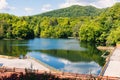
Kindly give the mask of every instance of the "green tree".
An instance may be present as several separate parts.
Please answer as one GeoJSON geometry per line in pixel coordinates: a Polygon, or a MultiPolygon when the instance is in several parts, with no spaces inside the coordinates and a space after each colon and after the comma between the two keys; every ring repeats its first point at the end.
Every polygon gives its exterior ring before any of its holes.
{"type": "Polygon", "coordinates": [[[119,27],[116,29],[111,31],[108,37],[107,38],[107,44],[115,44],[120,41],[120,27],[119,27]]]}
{"type": "Polygon", "coordinates": [[[80,40],[83,41],[90,41],[88,42],[92,41],[96,42],[97,39],[100,34],[100,29],[101,31],[100,24],[97,22],[93,22],[95,21],[91,22],[88,22],[84,24],[81,26],[79,36],[80,34],[80,40]]]}
{"type": "Polygon", "coordinates": [[[34,30],[35,37],[40,37],[40,31],[41,33],[40,27],[41,26],[37,25],[34,30]]]}

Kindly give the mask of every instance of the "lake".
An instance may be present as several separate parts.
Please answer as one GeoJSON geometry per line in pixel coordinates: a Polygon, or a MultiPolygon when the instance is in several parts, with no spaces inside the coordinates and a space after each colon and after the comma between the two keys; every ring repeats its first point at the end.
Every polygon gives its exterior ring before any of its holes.
{"type": "Polygon", "coordinates": [[[0,40],[0,54],[2,55],[17,56],[24,55],[28,55],[35,58],[35,59],[39,60],[44,63],[58,70],[66,72],[78,73],[85,74],[99,74],[101,69],[105,62],[105,60],[101,57],[102,53],[101,51],[97,50],[94,44],[92,42],[91,44],[80,42],[79,40],[73,39],[52,39],[38,38],[34,38],[36,39],[26,40],[0,40]]]}

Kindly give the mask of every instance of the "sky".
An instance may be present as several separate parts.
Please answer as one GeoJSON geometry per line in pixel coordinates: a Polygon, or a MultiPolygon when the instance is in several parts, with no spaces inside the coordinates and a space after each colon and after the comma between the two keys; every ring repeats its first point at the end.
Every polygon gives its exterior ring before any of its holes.
{"type": "Polygon", "coordinates": [[[49,11],[62,8],[68,7],[72,5],[79,5],[83,6],[90,5],[94,6],[98,8],[103,8],[110,7],[116,3],[116,2],[120,2],[120,0],[0,0],[0,13],[7,13],[12,14],[18,16],[25,16],[38,14],[49,11]]]}

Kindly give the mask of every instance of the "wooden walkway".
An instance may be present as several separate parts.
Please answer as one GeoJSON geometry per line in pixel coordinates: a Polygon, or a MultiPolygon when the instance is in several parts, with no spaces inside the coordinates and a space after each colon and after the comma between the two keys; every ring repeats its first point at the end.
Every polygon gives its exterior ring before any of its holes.
{"type": "Polygon", "coordinates": [[[109,76],[116,77],[120,77],[120,47],[116,47],[113,52],[109,55],[106,61],[106,63],[104,67],[103,68],[101,75],[104,76],[109,76]]]}

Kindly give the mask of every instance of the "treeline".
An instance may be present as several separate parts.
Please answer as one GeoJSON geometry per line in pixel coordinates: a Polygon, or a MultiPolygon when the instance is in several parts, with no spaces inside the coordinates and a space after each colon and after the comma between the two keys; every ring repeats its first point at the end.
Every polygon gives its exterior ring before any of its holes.
{"type": "MultiPolygon", "coordinates": [[[[71,37],[76,35],[75,32],[76,34],[77,32],[78,34],[79,28],[77,29],[73,29],[78,27],[80,26],[83,21],[90,19],[90,17],[82,17],[76,18],[60,17],[47,17],[35,16],[19,17],[13,15],[5,14],[0,14],[0,37],[1,39],[5,38],[10,39],[30,39],[35,37],[52,38],[66,38],[71,37]],[[77,27],[74,27],[75,26],[77,27]]],[[[77,37],[79,35],[77,34],[77,35],[77,37]]]]}
{"type": "Polygon", "coordinates": [[[28,19],[27,18],[14,16],[15,15],[4,14],[0,14],[0,37],[1,39],[5,38],[10,39],[29,39],[34,37],[34,33],[32,27],[30,26],[28,21],[24,19],[28,19]]]}
{"type": "MultiPolygon", "coordinates": [[[[32,16],[17,17],[17,16],[6,14],[0,14],[0,37],[1,39],[5,38],[12,39],[28,39],[36,37],[53,38],[61,38],[76,37],[80,39],[81,41],[94,42],[101,44],[115,44],[119,42],[120,40],[120,3],[116,3],[113,7],[102,10],[104,9],[102,9],[99,14],[98,13],[93,12],[96,10],[95,8],[90,6],[86,8],[87,7],[85,7],[80,10],[82,11],[78,10],[78,6],[74,6],[67,8],[53,11],[45,13],[43,16],[43,14],[32,16]],[[85,14],[87,15],[81,15],[76,13],[79,12],[85,14]],[[52,15],[57,15],[56,14],[60,16],[54,16],[52,15]],[[94,11],[92,12],[88,10],[92,10],[94,11]],[[65,15],[63,14],[62,13],[62,12],[66,14],[65,15]],[[94,13],[94,15],[89,15],[94,13]],[[72,13],[74,15],[73,16],[71,15],[72,13]],[[75,16],[74,16],[75,14],[77,15],[75,16]],[[73,10],[74,12],[71,11],[73,10]],[[68,15],[70,16],[65,16],[68,15]],[[77,11],[74,11],[75,10],[77,11]],[[69,13],[66,13],[67,12],[69,13]]],[[[101,9],[97,9],[99,10],[101,9]]]]}

